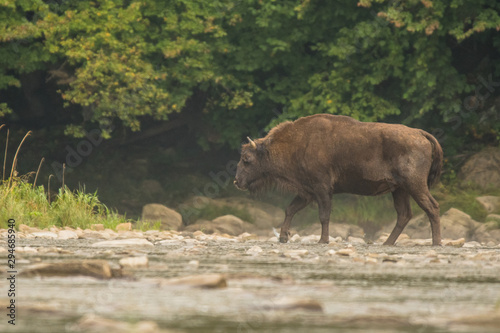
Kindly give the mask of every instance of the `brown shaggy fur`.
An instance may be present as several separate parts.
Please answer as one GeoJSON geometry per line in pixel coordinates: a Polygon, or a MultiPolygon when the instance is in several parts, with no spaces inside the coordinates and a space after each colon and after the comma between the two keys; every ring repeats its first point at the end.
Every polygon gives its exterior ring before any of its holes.
{"type": "Polygon", "coordinates": [[[288,241],[289,228],[294,215],[313,201],[318,203],[322,232],[320,242],[328,243],[328,227],[331,208],[331,198],[334,193],[350,193],[362,195],[377,195],[392,192],[395,208],[398,216],[396,225],[385,244],[394,244],[397,238],[412,216],[409,200],[411,196],[428,215],[431,223],[433,245],[439,245],[441,241],[439,215],[439,205],[429,192],[429,187],[438,181],[441,171],[443,155],[441,147],[435,138],[425,131],[400,125],[381,123],[364,123],[345,116],[319,114],[301,118],[293,122],[285,122],[272,129],[266,137],[255,140],[256,148],[249,144],[243,145],[234,185],[239,188],[255,191],[274,186],[295,193],[296,197],[287,208],[285,220],[281,228],[280,242],[288,241]]]}

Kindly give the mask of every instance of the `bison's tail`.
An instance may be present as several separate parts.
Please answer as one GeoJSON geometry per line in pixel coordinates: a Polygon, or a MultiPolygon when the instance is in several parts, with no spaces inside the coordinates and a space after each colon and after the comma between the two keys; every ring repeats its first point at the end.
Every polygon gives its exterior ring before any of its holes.
{"type": "Polygon", "coordinates": [[[433,157],[429,173],[428,175],[427,184],[429,188],[438,182],[441,174],[443,162],[443,151],[441,146],[434,136],[422,130],[422,134],[429,140],[432,145],[433,149],[433,157]]]}

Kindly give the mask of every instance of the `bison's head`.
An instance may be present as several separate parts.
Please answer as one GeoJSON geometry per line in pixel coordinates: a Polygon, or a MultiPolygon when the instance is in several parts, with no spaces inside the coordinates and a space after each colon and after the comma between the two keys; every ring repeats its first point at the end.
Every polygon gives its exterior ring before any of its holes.
{"type": "Polygon", "coordinates": [[[256,143],[248,137],[249,143],[242,146],[240,162],[238,164],[234,183],[237,188],[241,190],[249,190],[253,192],[263,188],[266,182],[266,163],[267,157],[262,143],[256,143]]]}

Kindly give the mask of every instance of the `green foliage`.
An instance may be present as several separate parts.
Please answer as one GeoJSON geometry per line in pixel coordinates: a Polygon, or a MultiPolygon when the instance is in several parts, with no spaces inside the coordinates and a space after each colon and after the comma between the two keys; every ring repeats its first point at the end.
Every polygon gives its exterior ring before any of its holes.
{"type": "Polygon", "coordinates": [[[7,183],[0,184],[0,228],[6,228],[6,221],[13,217],[16,221],[17,225],[24,224],[42,229],[50,226],[80,228],[84,229],[89,228],[93,224],[103,224],[105,228],[113,229],[120,223],[128,222],[125,218],[110,210],[98,200],[96,194],[87,194],[82,190],[72,192],[68,188],[60,189],[58,195],[49,203],[48,199],[43,186],[33,187],[33,185],[21,179],[15,179],[10,188],[7,183]]]}
{"type": "MultiPolygon", "coordinates": [[[[451,150],[460,149],[455,138],[473,142],[496,143],[500,134],[500,122],[496,121],[499,111],[494,102],[499,90],[496,86],[483,87],[485,81],[494,82],[500,74],[500,66],[490,59],[500,51],[500,3],[485,0],[427,1],[410,1],[370,0],[329,2],[310,0],[261,1],[250,0],[230,1],[179,0],[175,1],[71,0],[56,2],[7,0],[0,3],[0,90],[20,86],[20,75],[40,70],[51,73],[48,80],[57,80],[60,94],[67,104],[81,107],[83,120],[108,125],[116,118],[132,130],[139,130],[143,119],[152,118],[166,121],[172,113],[186,112],[202,148],[210,149],[214,144],[229,143],[233,147],[239,146],[241,138],[249,134],[256,135],[280,121],[321,112],[348,115],[364,121],[396,121],[436,131],[451,150]],[[477,96],[478,84],[484,93],[477,96]]],[[[67,133],[77,136],[83,135],[81,122],[67,127],[67,133]]],[[[0,116],[10,111],[11,106],[1,103],[0,116]]]]}

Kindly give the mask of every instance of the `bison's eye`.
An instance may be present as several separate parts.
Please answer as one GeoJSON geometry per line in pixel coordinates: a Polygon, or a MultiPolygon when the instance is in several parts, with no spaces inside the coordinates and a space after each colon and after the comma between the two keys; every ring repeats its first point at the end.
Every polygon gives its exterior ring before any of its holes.
{"type": "Polygon", "coordinates": [[[251,160],[248,156],[243,156],[242,160],[243,164],[247,165],[250,164],[251,160]]]}

